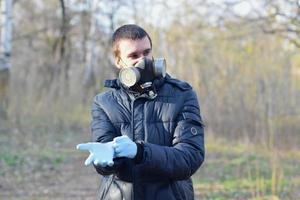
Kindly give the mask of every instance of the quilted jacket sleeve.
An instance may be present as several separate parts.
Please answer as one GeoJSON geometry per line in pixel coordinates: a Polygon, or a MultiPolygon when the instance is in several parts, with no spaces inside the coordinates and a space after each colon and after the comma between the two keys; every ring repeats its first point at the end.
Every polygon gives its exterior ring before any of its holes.
{"type": "Polygon", "coordinates": [[[147,143],[144,144],[144,149],[143,160],[141,164],[149,173],[153,172],[167,178],[175,180],[181,180],[189,178],[200,167],[204,160],[205,153],[204,142],[204,129],[200,114],[200,110],[196,94],[193,90],[186,91],[184,104],[178,118],[178,123],[173,134],[172,147],[163,146],[147,143]]]}
{"type": "MultiPolygon", "coordinates": [[[[92,139],[93,142],[98,142],[105,143],[113,140],[113,138],[117,136],[116,133],[117,133],[113,125],[104,111],[101,107],[100,103],[101,101],[101,96],[97,95],[94,100],[92,107],[91,113],[92,117],[91,127],[92,139]]],[[[122,163],[122,159],[114,159],[114,164],[112,167],[108,167],[94,166],[97,172],[102,175],[109,175],[115,173],[121,165],[122,163]]]]}

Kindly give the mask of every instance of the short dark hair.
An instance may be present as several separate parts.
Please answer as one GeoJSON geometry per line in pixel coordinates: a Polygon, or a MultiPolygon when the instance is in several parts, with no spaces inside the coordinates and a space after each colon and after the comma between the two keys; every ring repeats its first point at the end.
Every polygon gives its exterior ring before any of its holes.
{"type": "Polygon", "coordinates": [[[118,45],[119,41],[123,39],[127,39],[136,40],[141,39],[145,37],[148,37],[152,49],[152,42],[150,37],[146,31],[144,29],[137,25],[133,24],[127,24],[125,25],[124,25],[115,30],[112,37],[112,44],[114,56],[117,57],[119,56],[119,50],[118,45]]]}

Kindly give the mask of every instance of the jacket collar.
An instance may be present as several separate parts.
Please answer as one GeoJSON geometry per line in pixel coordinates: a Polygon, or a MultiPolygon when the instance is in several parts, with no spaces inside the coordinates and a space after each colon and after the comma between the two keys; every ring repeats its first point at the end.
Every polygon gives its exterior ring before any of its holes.
{"type": "Polygon", "coordinates": [[[104,85],[104,87],[110,88],[119,89],[121,88],[121,84],[119,80],[120,79],[113,79],[109,80],[105,80],[104,85]]]}

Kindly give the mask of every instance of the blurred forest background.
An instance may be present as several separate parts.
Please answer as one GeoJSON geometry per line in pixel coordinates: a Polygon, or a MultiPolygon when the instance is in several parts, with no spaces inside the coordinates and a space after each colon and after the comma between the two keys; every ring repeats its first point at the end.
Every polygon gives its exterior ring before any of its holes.
{"type": "Polygon", "coordinates": [[[193,86],[199,97],[202,115],[206,125],[206,161],[193,177],[197,199],[300,199],[300,14],[300,1],[296,0],[167,0],[5,0],[1,0],[0,105],[0,199],[96,199],[99,182],[96,173],[92,167],[85,167],[83,163],[88,153],[75,151],[75,144],[90,141],[89,123],[90,119],[90,108],[94,95],[104,90],[103,80],[116,77],[113,65],[110,44],[110,38],[113,31],[119,26],[126,23],[137,23],[146,29],[152,36],[154,57],[165,57],[167,61],[167,71],[173,76],[187,81],[193,86]],[[11,3],[11,13],[8,8],[11,3]]]}

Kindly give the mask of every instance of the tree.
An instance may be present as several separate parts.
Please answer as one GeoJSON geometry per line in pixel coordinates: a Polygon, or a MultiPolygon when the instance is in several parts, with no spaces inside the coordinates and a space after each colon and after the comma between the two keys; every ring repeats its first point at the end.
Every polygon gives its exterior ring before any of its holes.
{"type": "Polygon", "coordinates": [[[287,39],[297,47],[300,48],[300,1],[296,0],[269,0],[257,1],[236,0],[232,1],[225,1],[223,8],[222,16],[219,16],[219,20],[223,22],[226,20],[239,20],[242,26],[251,26],[255,29],[267,34],[274,34],[282,37],[287,39]]]}
{"type": "Polygon", "coordinates": [[[10,63],[11,51],[12,29],[12,0],[2,0],[1,3],[1,25],[2,23],[1,32],[0,54],[0,122],[7,119],[8,88],[9,82],[10,63]]]}

